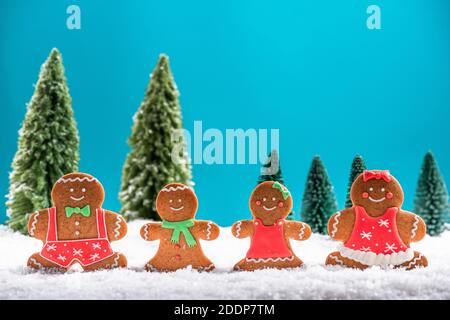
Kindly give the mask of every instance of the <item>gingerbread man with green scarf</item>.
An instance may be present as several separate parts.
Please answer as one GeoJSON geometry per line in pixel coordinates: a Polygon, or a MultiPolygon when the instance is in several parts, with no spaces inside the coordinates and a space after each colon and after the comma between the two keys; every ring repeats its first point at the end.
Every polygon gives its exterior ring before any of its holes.
{"type": "Polygon", "coordinates": [[[172,183],[165,186],[159,193],[156,200],[156,209],[163,222],[152,222],[147,224],[142,227],[140,232],[141,236],[144,240],[151,241],[160,240],[159,247],[156,254],[145,266],[146,271],[175,271],[189,266],[200,271],[210,271],[215,268],[214,264],[205,256],[201,247],[199,239],[208,241],[215,240],[218,236],[220,231],[218,226],[210,221],[194,220],[198,205],[198,200],[193,190],[188,186],[178,183],[172,183]]]}

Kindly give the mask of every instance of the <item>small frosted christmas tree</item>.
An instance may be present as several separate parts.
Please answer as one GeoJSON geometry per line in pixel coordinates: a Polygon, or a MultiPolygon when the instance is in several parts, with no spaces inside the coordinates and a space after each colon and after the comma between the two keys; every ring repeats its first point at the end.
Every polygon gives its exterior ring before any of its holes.
{"type": "Polygon", "coordinates": [[[302,210],[301,212],[303,220],[311,226],[313,232],[323,234],[327,234],[327,224],[330,216],[337,211],[337,204],[334,191],[326,170],[319,156],[314,156],[307,178],[302,204],[302,210]]]}
{"type": "Polygon", "coordinates": [[[432,236],[436,236],[442,233],[445,229],[445,223],[448,217],[449,210],[448,193],[445,182],[442,176],[432,153],[428,152],[425,156],[422,166],[416,190],[415,199],[414,203],[415,207],[414,211],[423,218],[427,225],[427,233],[432,236]]]}
{"type": "Polygon", "coordinates": [[[19,135],[18,148],[12,163],[12,171],[10,175],[10,184],[7,204],[9,219],[7,223],[12,229],[26,234],[29,214],[39,209],[51,206],[51,199],[50,195],[53,184],[62,176],[67,173],[78,171],[79,151],[79,138],[72,108],[72,103],[66,81],[61,55],[57,49],[53,49],[48,58],[41,68],[39,78],[33,95],[27,106],[27,111],[19,135]]]}
{"type": "Polygon", "coordinates": [[[352,163],[349,178],[346,197],[345,208],[349,208],[353,206],[350,196],[350,193],[351,187],[355,179],[366,170],[366,166],[363,159],[360,155],[356,155],[353,160],[352,163]]]}
{"type": "MultiPolygon", "coordinates": [[[[284,181],[280,164],[278,152],[274,148],[269,154],[266,163],[262,167],[260,176],[258,177],[257,184],[267,181],[277,181],[284,185],[284,181]]],[[[293,209],[286,218],[286,220],[294,220],[294,214],[293,209]]]]}
{"type": "MultiPolygon", "coordinates": [[[[190,185],[191,169],[186,151],[181,153],[179,161],[172,161],[172,155],[175,145],[172,135],[175,131],[182,129],[182,119],[179,101],[179,94],[170,69],[167,55],[160,55],[159,59],[153,72],[143,101],[134,117],[134,123],[131,135],[128,140],[131,150],[126,159],[123,170],[121,190],[119,197],[122,204],[121,214],[130,220],[138,218],[159,219],[155,206],[155,201],[158,193],[167,183],[176,182],[190,185]]],[[[184,138],[180,137],[178,144],[184,144],[184,138]]]]}

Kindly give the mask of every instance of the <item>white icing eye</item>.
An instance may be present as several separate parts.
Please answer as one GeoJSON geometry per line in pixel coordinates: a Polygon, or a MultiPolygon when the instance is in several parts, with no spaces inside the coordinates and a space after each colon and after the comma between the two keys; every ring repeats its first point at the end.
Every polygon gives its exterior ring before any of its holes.
{"type": "Polygon", "coordinates": [[[385,188],[381,188],[381,191],[384,192],[385,192],[385,188]]]}
{"type": "Polygon", "coordinates": [[[272,197],[272,201],[275,201],[277,199],[274,197],[272,197]]]}
{"type": "Polygon", "coordinates": [[[371,188],[370,186],[369,191],[373,191],[374,190],[372,186],[371,188]]]}
{"type": "Polygon", "coordinates": [[[180,199],[178,199],[178,202],[181,203],[183,201],[180,199]]]}
{"type": "Polygon", "coordinates": [[[169,203],[172,203],[174,201],[171,199],[170,198],[169,203]]]}
{"type": "Polygon", "coordinates": [[[264,197],[263,200],[264,201],[266,201],[268,199],[264,197]]]}
{"type": "Polygon", "coordinates": [[[82,188],[82,192],[86,192],[86,188],[82,188]]]}
{"type": "Polygon", "coordinates": [[[69,192],[74,192],[74,189],[72,188],[68,189],[71,191],[69,192]]]}

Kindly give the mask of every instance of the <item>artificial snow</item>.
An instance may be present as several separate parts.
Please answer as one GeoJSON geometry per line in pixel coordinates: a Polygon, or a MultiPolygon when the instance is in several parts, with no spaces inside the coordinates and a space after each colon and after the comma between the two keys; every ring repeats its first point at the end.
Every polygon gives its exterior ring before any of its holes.
{"type": "Polygon", "coordinates": [[[187,269],[171,273],[150,273],[143,271],[143,267],[156,251],[159,241],[148,242],[141,239],[139,235],[139,228],[146,222],[142,220],[129,223],[129,232],[125,239],[113,243],[113,249],[126,254],[129,264],[129,269],[92,272],[80,272],[80,267],[72,268],[67,274],[48,274],[32,271],[24,266],[30,254],[40,250],[42,243],[38,240],[12,232],[4,226],[0,226],[0,299],[199,299],[450,299],[450,230],[437,237],[428,237],[413,246],[413,249],[420,251],[428,257],[430,267],[411,271],[397,270],[383,270],[378,267],[363,271],[347,269],[340,267],[324,267],[324,260],[329,253],[335,250],[338,243],[325,236],[315,235],[305,242],[291,241],[294,251],[307,265],[303,268],[292,270],[264,270],[252,272],[231,272],[234,263],[244,257],[249,244],[249,239],[236,239],[231,235],[230,228],[221,228],[221,236],[215,241],[201,241],[206,254],[216,265],[217,269],[210,273],[201,273],[187,269]]]}

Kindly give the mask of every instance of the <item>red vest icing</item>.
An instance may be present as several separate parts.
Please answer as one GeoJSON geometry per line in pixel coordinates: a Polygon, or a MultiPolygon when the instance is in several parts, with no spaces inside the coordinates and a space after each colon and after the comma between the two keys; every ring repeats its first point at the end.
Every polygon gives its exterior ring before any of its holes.
{"type": "Polygon", "coordinates": [[[98,237],[90,239],[70,240],[58,240],[57,231],[57,224],[56,209],[53,207],[48,210],[48,230],[46,242],[40,254],[44,258],[62,267],[68,267],[75,261],[77,261],[84,266],[99,262],[113,255],[114,253],[111,248],[110,243],[107,237],[107,231],[105,221],[105,214],[103,209],[96,209],[96,218],[98,237]]]}
{"type": "Polygon", "coordinates": [[[284,220],[280,219],[273,225],[269,226],[265,226],[260,219],[256,218],[253,220],[254,226],[254,233],[251,242],[250,248],[247,253],[246,258],[251,258],[255,259],[264,258],[281,258],[290,257],[293,255],[286,242],[284,234],[284,220]]]}
{"type": "Polygon", "coordinates": [[[349,239],[344,245],[345,247],[350,249],[386,255],[403,251],[406,251],[408,248],[401,239],[398,233],[396,220],[397,212],[400,210],[396,207],[388,208],[382,216],[376,217],[369,216],[364,208],[360,206],[355,206],[355,222],[352,234],[349,239]]]}

